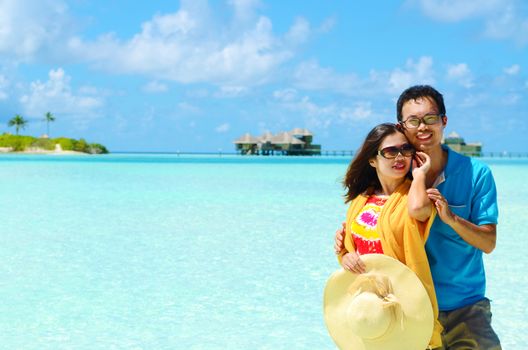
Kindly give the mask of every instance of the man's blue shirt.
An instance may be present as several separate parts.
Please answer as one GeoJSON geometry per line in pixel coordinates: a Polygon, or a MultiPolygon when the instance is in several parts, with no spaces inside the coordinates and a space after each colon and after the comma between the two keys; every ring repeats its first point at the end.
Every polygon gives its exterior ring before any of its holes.
{"type": "MultiPolygon", "coordinates": [[[[440,310],[447,311],[472,304],[484,298],[486,283],[482,251],[468,244],[452,229],[437,216],[434,221],[426,245],[426,251],[428,256],[440,310]]],[[[437,187],[447,201],[452,212],[456,215],[477,225],[496,224],[498,217],[498,210],[496,188],[492,174],[488,166],[475,159],[459,154],[444,146],[448,153],[448,158],[444,173],[445,179],[437,187]]]]}

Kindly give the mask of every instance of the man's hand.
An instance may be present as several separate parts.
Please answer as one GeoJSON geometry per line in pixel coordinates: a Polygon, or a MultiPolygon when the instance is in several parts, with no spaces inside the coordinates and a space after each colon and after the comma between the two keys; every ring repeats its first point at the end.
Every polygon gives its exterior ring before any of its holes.
{"type": "Polygon", "coordinates": [[[341,228],[336,231],[335,238],[335,242],[334,246],[335,254],[337,255],[343,251],[345,249],[344,240],[346,228],[346,224],[344,221],[342,224],[342,228],[341,228]]]}
{"type": "Polygon", "coordinates": [[[453,225],[455,221],[455,217],[449,207],[447,200],[441,194],[437,188],[431,188],[426,190],[427,194],[429,198],[434,204],[437,210],[439,216],[443,222],[449,225],[453,225]]]}

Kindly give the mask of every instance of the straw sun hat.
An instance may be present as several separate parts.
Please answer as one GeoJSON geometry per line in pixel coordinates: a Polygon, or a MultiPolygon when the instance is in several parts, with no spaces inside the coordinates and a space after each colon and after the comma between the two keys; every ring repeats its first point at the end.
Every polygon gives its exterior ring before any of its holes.
{"type": "Polygon", "coordinates": [[[335,272],[329,278],[324,293],[324,315],[326,324],[330,334],[339,348],[343,350],[422,350],[426,349],[432,335],[434,319],[431,303],[425,288],[414,272],[397,260],[382,254],[368,254],[361,257],[366,266],[366,273],[356,274],[342,269],[335,272]]]}

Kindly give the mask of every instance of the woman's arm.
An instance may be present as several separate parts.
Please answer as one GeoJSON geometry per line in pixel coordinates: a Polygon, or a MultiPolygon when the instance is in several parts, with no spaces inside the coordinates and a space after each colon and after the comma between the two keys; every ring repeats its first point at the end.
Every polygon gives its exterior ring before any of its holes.
{"type": "Polygon", "coordinates": [[[430,169],[431,163],[430,158],[425,152],[417,152],[413,162],[415,166],[412,171],[413,179],[408,195],[408,207],[409,215],[419,221],[426,221],[431,215],[433,205],[426,191],[426,187],[425,183],[427,171],[430,169]]]}

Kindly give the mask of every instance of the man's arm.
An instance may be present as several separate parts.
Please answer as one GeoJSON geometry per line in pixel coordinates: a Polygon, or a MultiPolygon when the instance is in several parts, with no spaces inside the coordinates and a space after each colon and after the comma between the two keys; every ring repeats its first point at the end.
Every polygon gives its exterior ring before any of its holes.
{"type": "Polygon", "coordinates": [[[428,196],[434,203],[437,209],[439,215],[443,222],[450,226],[464,241],[488,254],[492,252],[496,245],[496,238],[497,234],[496,229],[496,224],[491,224],[477,225],[452,213],[452,212],[449,208],[447,201],[436,188],[427,189],[428,196]]]}
{"type": "Polygon", "coordinates": [[[359,256],[356,252],[348,252],[345,247],[344,240],[346,236],[346,224],[344,221],[341,228],[336,231],[334,249],[336,254],[338,258],[339,263],[347,270],[356,273],[362,273],[366,272],[366,266],[359,256]]]}
{"type": "Polygon", "coordinates": [[[461,238],[469,244],[479,249],[488,254],[494,250],[496,246],[496,224],[487,224],[479,226],[455,215],[452,224],[449,224],[453,230],[459,234],[461,238]]]}
{"type": "Polygon", "coordinates": [[[345,236],[346,224],[344,221],[342,224],[342,226],[340,229],[336,230],[335,237],[334,246],[335,254],[339,256],[340,255],[341,256],[345,254],[346,252],[344,241],[345,236]]]}

